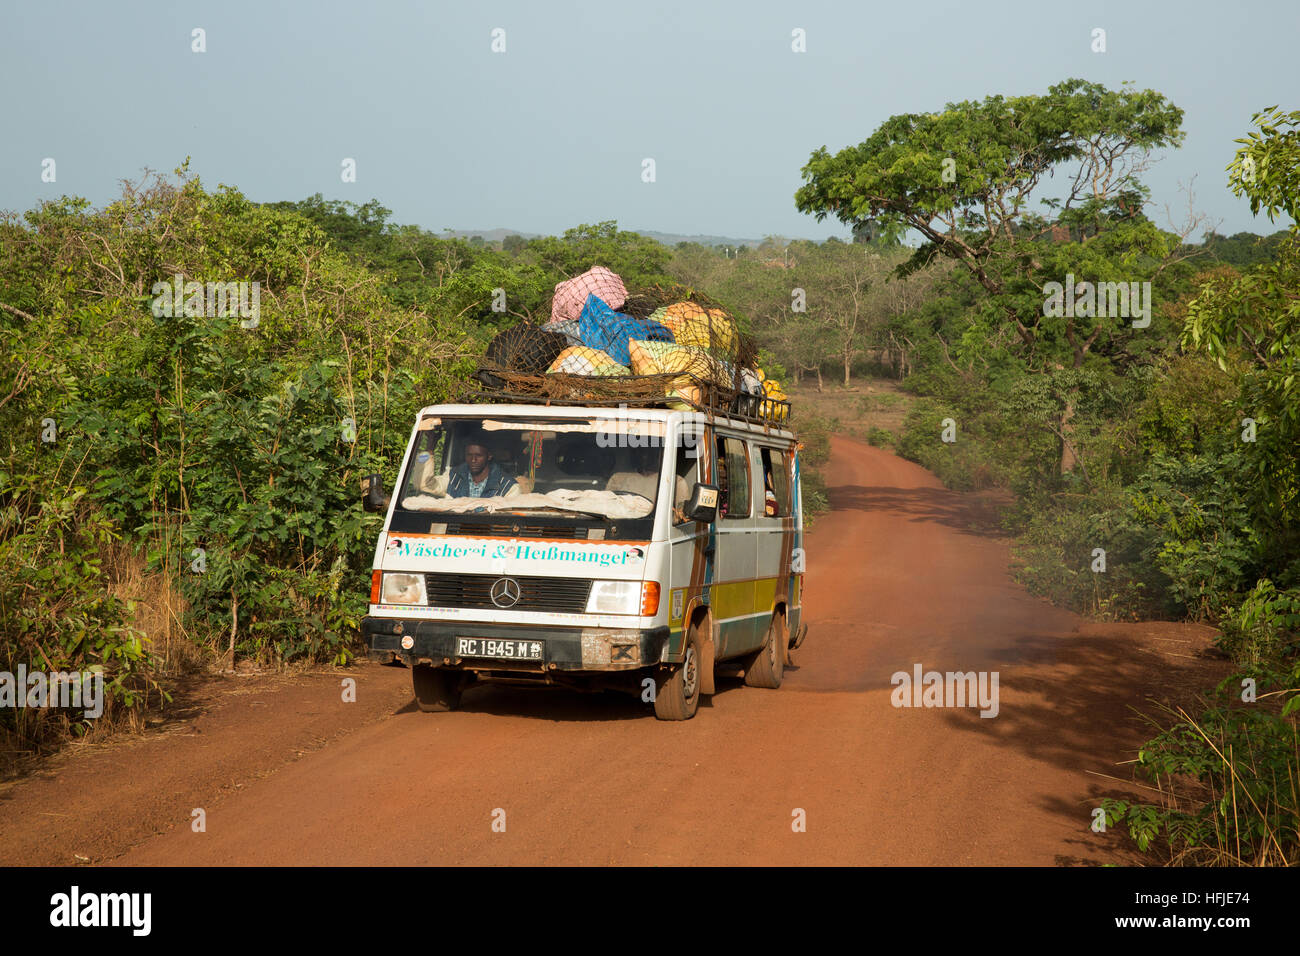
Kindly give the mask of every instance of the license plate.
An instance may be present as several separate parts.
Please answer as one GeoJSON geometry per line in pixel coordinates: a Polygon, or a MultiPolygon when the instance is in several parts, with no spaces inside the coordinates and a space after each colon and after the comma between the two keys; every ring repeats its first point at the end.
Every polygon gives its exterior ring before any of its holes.
{"type": "Polygon", "coordinates": [[[472,638],[457,638],[457,656],[467,657],[538,661],[543,659],[543,642],[527,640],[472,638]]]}

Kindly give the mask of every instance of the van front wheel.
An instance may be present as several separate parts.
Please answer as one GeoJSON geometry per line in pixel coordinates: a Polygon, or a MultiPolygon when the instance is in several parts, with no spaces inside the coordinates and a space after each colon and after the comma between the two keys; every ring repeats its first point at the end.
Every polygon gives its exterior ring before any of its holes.
{"type": "Polygon", "coordinates": [[[655,716],[661,720],[689,720],[697,713],[702,683],[700,669],[702,660],[701,645],[698,628],[692,627],[688,632],[684,661],[670,673],[657,675],[654,702],[655,716]]]}
{"type": "Polygon", "coordinates": [[[784,615],[778,611],[773,614],[765,639],[763,647],[753,655],[747,663],[744,680],[747,686],[767,688],[779,688],[782,684],[787,641],[784,615]]]}
{"type": "Polygon", "coordinates": [[[461,695],[460,674],[426,665],[416,665],[412,669],[415,698],[420,710],[426,712],[445,712],[453,710],[459,706],[461,695]]]}

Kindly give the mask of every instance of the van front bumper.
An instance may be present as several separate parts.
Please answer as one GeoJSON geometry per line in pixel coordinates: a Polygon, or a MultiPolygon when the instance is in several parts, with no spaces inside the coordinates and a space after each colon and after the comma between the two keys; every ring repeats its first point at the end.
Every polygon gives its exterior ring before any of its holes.
{"type": "Polygon", "coordinates": [[[367,643],[369,659],[386,663],[401,661],[409,666],[424,661],[440,666],[467,666],[480,669],[514,669],[536,671],[584,671],[603,672],[633,670],[664,661],[670,629],[666,626],[652,629],[509,625],[366,616],[362,621],[361,632],[367,643]],[[516,641],[537,641],[543,644],[541,660],[526,660],[460,656],[457,652],[457,638],[480,638],[516,641]]]}

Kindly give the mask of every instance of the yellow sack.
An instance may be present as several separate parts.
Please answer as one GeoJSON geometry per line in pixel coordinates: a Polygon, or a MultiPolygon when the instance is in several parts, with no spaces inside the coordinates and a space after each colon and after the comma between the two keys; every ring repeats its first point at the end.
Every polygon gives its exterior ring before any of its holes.
{"type": "Polygon", "coordinates": [[[759,373],[765,393],[770,401],[763,401],[762,406],[762,411],[764,415],[778,421],[784,420],[788,413],[788,406],[775,404],[779,402],[788,401],[788,397],[778,382],[774,380],[763,378],[760,369],[759,373]]]}
{"type": "Polygon", "coordinates": [[[632,373],[638,375],[689,373],[702,380],[725,386],[731,385],[732,371],[730,363],[718,358],[701,347],[654,341],[630,340],[629,347],[632,373]]]}
{"type": "Polygon", "coordinates": [[[704,401],[701,388],[689,379],[684,377],[673,380],[670,387],[666,392],[666,396],[669,400],[666,405],[671,409],[689,411],[702,406],[704,401]]]}
{"type": "Polygon", "coordinates": [[[703,307],[696,303],[686,300],[656,310],[653,314],[657,321],[676,332],[682,322],[697,319],[707,319],[707,312],[703,307]]]}
{"type": "Polygon", "coordinates": [[[572,346],[563,350],[548,369],[548,373],[563,373],[590,376],[615,376],[628,374],[628,368],[619,364],[605,352],[582,346],[572,346]]]}
{"type": "Polygon", "coordinates": [[[710,349],[729,354],[735,349],[737,339],[735,322],[720,308],[706,310],[695,302],[683,301],[667,307],[663,316],[658,320],[672,331],[677,344],[710,349]]]}
{"type": "Polygon", "coordinates": [[[632,340],[629,342],[630,366],[634,375],[653,375],[687,371],[702,358],[694,351],[673,343],[632,340]]]}
{"type": "Polygon", "coordinates": [[[701,349],[672,343],[632,340],[629,344],[632,372],[636,375],[651,375],[680,374],[668,384],[666,398],[681,400],[670,403],[670,407],[686,410],[702,402],[703,397],[699,386],[693,378],[725,385],[728,381],[727,365],[701,349]]]}

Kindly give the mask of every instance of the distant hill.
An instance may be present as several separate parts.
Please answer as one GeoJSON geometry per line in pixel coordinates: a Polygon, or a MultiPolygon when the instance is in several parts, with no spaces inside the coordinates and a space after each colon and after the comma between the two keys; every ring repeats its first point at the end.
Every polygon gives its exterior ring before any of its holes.
{"type": "Polygon", "coordinates": [[[692,235],[674,234],[645,230],[631,230],[670,246],[674,246],[681,242],[692,242],[707,246],[718,246],[737,247],[741,246],[756,247],[762,243],[762,239],[751,239],[699,234],[692,235]]]}
{"type": "Polygon", "coordinates": [[[477,236],[488,242],[499,242],[509,235],[519,235],[526,239],[538,238],[541,234],[522,232],[513,229],[501,228],[494,229],[444,230],[442,235],[457,238],[471,238],[477,236]]]}
{"type": "MultiPolygon", "coordinates": [[[[762,239],[751,239],[712,235],[690,235],[665,233],[648,230],[632,229],[633,231],[671,247],[681,242],[693,242],[708,246],[719,246],[736,247],[743,246],[756,247],[761,244],[762,239]]],[[[526,239],[536,238],[539,234],[504,228],[492,229],[466,229],[444,231],[444,235],[466,239],[478,236],[487,242],[500,242],[508,235],[519,235],[526,239]]]]}

